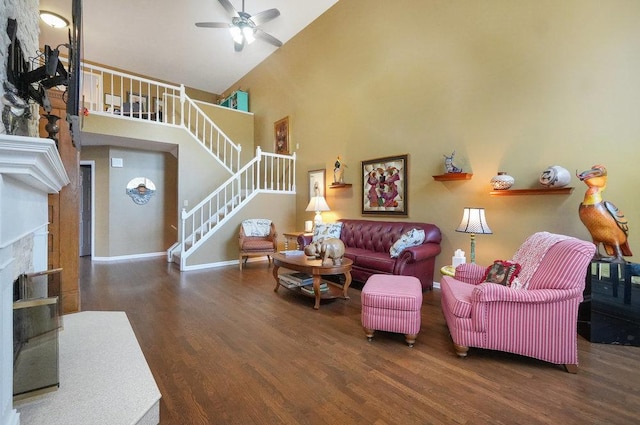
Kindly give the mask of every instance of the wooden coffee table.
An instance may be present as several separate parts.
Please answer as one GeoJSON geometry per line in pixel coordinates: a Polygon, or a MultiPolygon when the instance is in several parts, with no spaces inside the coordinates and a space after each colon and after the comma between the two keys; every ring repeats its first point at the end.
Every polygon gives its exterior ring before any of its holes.
{"type": "MultiPolygon", "coordinates": [[[[313,285],[315,301],[314,309],[319,309],[321,299],[332,299],[340,297],[347,300],[349,299],[347,291],[352,279],[351,276],[352,260],[343,257],[342,265],[333,265],[329,259],[327,264],[323,265],[321,260],[309,260],[304,254],[300,255],[287,255],[276,253],[272,255],[274,263],[273,274],[276,284],[274,291],[276,293],[281,285],[278,275],[279,268],[282,267],[296,271],[307,273],[313,276],[313,285]],[[337,275],[344,274],[346,279],[344,285],[341,286],[330,282],[328,291],[320,292],[320,286],[322,279],[322,275],[337,275]]],[[[308,296],[313,296],[304,292],[298,287],[286,288],[290,290],[308,296]]]]}

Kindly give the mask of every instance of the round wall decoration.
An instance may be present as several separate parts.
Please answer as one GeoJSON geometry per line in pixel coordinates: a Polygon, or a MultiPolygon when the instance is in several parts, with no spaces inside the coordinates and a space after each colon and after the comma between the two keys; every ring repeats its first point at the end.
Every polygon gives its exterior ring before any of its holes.
{"type": "Polygon", "coordinates": [[[154,183],[149,179],[142,177],[138,177],[129,181],[126,188],[126,193],[132,198],[133,202],[139,205],[143,205],[149,202],[150,199],[154,194],[156,190],[154,183]]]}

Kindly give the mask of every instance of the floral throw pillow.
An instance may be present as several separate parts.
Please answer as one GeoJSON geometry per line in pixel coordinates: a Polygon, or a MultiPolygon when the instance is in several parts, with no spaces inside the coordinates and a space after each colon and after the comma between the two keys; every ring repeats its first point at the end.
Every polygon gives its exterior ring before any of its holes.
{"type": "Polygon", "coordinates": [[[406,248],[419,245],[423,243],[425,239],[425,233],[423,229],[416,229],[414,228],[403,234],[390,248],[390,254],[391,258],[397,258],[402,251],[406,248]]]}
{"type": "Polygon", "coordinates": [[[342,221],[337,223],[324,223],[316,225],[313,234],[312,242],[322,241],[322,240],[330,238],[340,238],[341,231],[342,225],[342,221]]]}
{"type": "Polygon", "coordinates": [[[510,287],[515,277],[519,274],[521,267],[518,263],[508,261],[496,260],[492,265],[488,267],[484,278],[484,282],[489,282],[499,284],[510,287]]]}

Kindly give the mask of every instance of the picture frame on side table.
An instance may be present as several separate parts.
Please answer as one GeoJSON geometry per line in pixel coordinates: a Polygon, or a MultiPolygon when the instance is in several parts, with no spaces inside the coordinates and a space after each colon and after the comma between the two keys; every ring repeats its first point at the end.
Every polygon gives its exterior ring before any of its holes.
{"type": "Polygon", "coordinates": [[[274,123],[275,147],[275,153],[277,154],[290,155],[290,130],[289,117],[287,116],[279,120],[274,123]]]}
{"type": "Polygon", "coordinates": [[[312,197],[317,195],[315,193],[317,187],[318,192],[318,196],[324,196],[325,192],[325,183],[326,169],[319,169],[317,170],[312,170],[308,171],[309,189],[309,203],[312,197]]]}
{"type": "Polygon", "coordinates": [[[362,215],[397,215],[408,216],[408,210],[407,188],[408,184],[407,177],[408,154],[392,156],[363,161],[361,174],[362,178],[362,215]]]}

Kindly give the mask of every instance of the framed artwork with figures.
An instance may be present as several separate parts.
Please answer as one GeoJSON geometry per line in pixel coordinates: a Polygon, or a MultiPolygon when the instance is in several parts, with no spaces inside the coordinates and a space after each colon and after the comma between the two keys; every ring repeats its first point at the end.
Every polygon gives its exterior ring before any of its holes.
{"type": "Polygon", "coordinates": [[[275,122],[274,126],[275,140],[275,153],[278,154],[288,155],[290,152],[290,134],[289,117],[287,116],[275,122]]]}
{"type": "Polygon", "coordinates": [[[408,215],[407,186],[407,163],[408,155],[404,155],[394,156],[362,161],[362,185],[363,189],[362,198],[362,215],[400,215],[404,216],[408,215]]]}

